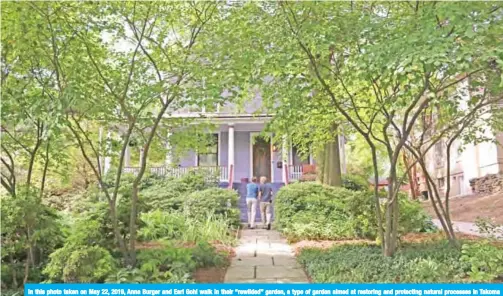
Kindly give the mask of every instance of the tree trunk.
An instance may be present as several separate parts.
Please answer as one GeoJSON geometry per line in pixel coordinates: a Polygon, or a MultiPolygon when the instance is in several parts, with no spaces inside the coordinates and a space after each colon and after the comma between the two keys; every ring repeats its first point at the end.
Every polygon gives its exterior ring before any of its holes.
{"type": "Polygon", "coordinates": [[[317,159],[317,177],[319,182],[323,184],[324,184],[324,174],[325,162],[324,164],[325,158],[325,150],[323,145],[321,148],[318,148],[317,159]]]}
{"type": "Polygon", "coordinates": [[[378,224],[378,234],[381,241],[382,248],[383,254],[385,250],[384,242],[385,238],[383,228],[382,214],[381,209],[378,184],[379,180],[379,175],[377,158],[377,154],[375,146],[367,139],[369,145],[371,149],[373,166],[374,174],[374,179],[375,185],[373,189],[374,192],[375,212],[378,224]]]}
{"type": "Polygon", "coordinates": [[[33,168],[39,144],[37,144],[33,152],[31,154],[30,152],[30,157],[28,169],[27,174],[27,181],[26,183],[28,188],[29,188],[31,184],[31,180],[32,176],[33,168]]]}
{"type": "Polygon", "coordinates": [[[29,249],[27,249],[26,252],[26,256],[27,256],[25,264],[25,268],[24,275],[23,284],[26,284],[28,282],[30,267],[29,269],[30,261],[31,254],[29,249]]]}
{"type": "Polygon", "coordinates": [[[428,172],[425,165],[424,159],[420,158],[418,161],[420,165],[427,182],[428,192],[432,206],[435,212],[450,243],[455,247],[459,247],[449,216],[442,204],[439,193],[438,189],[434,181],[428,172]]]}
{"type": "Polygon", "coordinates": [[[418,183],[417,174],[417,166],[415,163],[412,168],[412,175],[413,179],[412,181],[413,187],[412,187],[414,194],[414,195],[416,198],[417,199],[420,195],[418,183]]]}
{"type": "Polygon", "coordinates": [[[397,244],[398,230],[398,204],[399,184],[397,184],[396,162],[391,164],[390,176],[388,180],[388,202],[386,206],[386,221],[384,249],[384,255],[390,257],[394,255],[396,251],[397,244]]]}
{"type": "Polygon", "coordinates": [[[44,192],[46,179],[48,167],[49,165],[49,151],[50,143],[48,139],[46,146],[45,157],[45,159],[43,173],[41,183],[40,196],[42,197],[44,192]]]}
{"type": "Polygon", "coordinates": [[[129,255],[127,247],[125,241],[121,235],[119,227],[119,225],[116,212],[116,206],[114,202],[110,200],[109,204],[110,216],[112,223],[112,228],[114,233],[115,239],[116,239],[119,246],[119,249],[123,255],[125,261],[129,263],[129,255]]]}
{"type": "Polygon", "coordinates": [[[133,184],[132,195],[132,199],[130,213],[130,223],[129,227],[130,233],[130,242],[129,240],[130,246],[129,245],[130,254],[130,262],[131,266],[135,266],[136,264],[136,252],[135,248],[136,238],[137,206],[138,194],[139,190],[139,186],[138,182],[134,182],[133,184]]]}
{"type": "Polygon", "coordinates": [[[340,153],[339,148],[339,139],[337,135],[334,141],[329,144],[329,163],[328,161],[329,168],[328,181],[328,185],[338,187],[342,186],[341,171],[340,153]]]}
{"type": "MultiPolygon", "coordinates": [[[[415,184],[413,176],[412,168],[411,170],[407,170],[407,174],[410,188],[410,192],[411,196],[412,199],[416,199],[415,184]]],[[[403,159],[404,167],[407,168],[409,167],[409,162],[407,157],[406,152],[403,152],[403,159]]]]}
{"type": "Polygon", "coordinates": [[[323,164],[324,162],[323,169],[323,182],[324,184],[328,184],[329,178],[330,157],[330,153],[329,144],[327,143],[325,144],[324,145],[324,154],[323,152],[324,157],[323,164]]]}
{"type": "Polygon", "coordinates": [[[9,255],[11,265],[12,267],[12,276],[13,280],[12,285],[14,285],[10,288],[16,289],[18,287],[17,276],[17,270],[15,265],[14,258],[12,254],[9,255]]]}

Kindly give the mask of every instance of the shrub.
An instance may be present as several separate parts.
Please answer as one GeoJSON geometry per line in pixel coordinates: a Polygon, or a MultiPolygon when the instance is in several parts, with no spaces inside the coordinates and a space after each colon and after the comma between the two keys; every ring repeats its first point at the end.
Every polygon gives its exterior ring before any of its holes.
{"type": "Polygon", "coordinates": [[[298,212],[303,212],[306,208],[306,203],[302,200],[310,194],[317,195],[327,190],[325,187],[317,183],[293,183],[289,185],[282,187],[278,192],[274,200],[275,220],[275,224],[281,229],[290,224],[291,217],[295,215],[298,212]]]}
{"type": "Polygon", "coordinates": [[[188,248],[180,248],[166,242],[161,249],[147,249],[139,251],[137,258],[141,271],[147,275],[147,280],[151,282],[164,282],[174,276],[183,277],[191,274],[191,272],[198,266],[192,258],[192,249],[188,248]]]}
{"type": "Polygon", "coordinates": [[[191,273],[197,268],[201,267],[220,266],[225,263],[225,256],[218,253],[214,247],[207,243],[198,243],[194,248],[180,248],[168,242],[164,242],[161,248],[144,250],[139,251],[138,258],[139,269],[124,268],[109,276],[106,281],[108,283],[192,283],[191,273]]]}
{"type": "Polygon", "coordinates": [[[209,216],[219,216],[228,219],[231,225],[239,225],[240,222],[239,217],[239,211],[237,208],[237,203],[239,199],[238,193],[232,190],[217,188],[210,188],[205,190],[193,192],[186,197],[183,204],[183,212],[189,217],[198,218],[196,219],[204,220],[209,216]]]}
{"type": "Polygon", "coordinates": [[[143,224],[139,230],[138,237],[143,240],[155,240],[163,238],[168,239],[177,239],[181,238],[187,227],[186,224],[187,223],[186,218],[182,213],[174,213],[164,212],[160,210],[150,212],[140,214],[140,218],[143,224]]]}
{"type": "Polygon", "coordinates": [[[432,221],[430,216],[426,213],[420,202],[417,200],[413,200],[409,199],[405,193],[399,193],[399,216],[399,223],[400,233],[417,232],[433,232],[437,230],[437,228],[432,221]]]}
{"type": "Polygon", "coordinates": [[[371,226],[375,225],[374,218],[375,214],[372,210],[371,197],[368,193],[352,191],[342,188],[337,188],[325,186],[315,183],[300,183],[284,187],[278,192],[275,201],[275,215],[277,225],[281,231],[291,238],[320,239],[334,239],[373,236],[375,231],[371,226]]]}
{"type": "Polygon", "coordinates": [[[232,243],[235,239],[229,233],[229,227],[230,222],[226,219],[218,216],[212,215],[207,216],[204,220],[186,216],[182,213],[176,212],[163,212],[158,210],[151,212],[141,214],[142,227],[139,230],[139,239],[146,241],[151,240],[166,239],[179,240],[187,242],[219,242],[232,243]]]}
{"type": "Polygon", "coordinates": [[[50,260],[43,273],[48,277],[48,282],[80,283],[78,282],[89,283],[104,281],[115,269],[116,263],[110,252],[104,247],[111,244],[113,241],[107,239],[108,234],[103,232],[103,222],[98,219],[90,219],[88,217],[79,220],[73,225],[71,234],[67,239],[63,247],[55,251],[49,256],[50,260]]]}
{"type": "Polygon", "coordinates": [[[462,252],[461,261],[467,263],[469,266],[468,274],[471,280],[478,282],[489,282],[503,275],[503,248],[492,245],[487,241],[482,241],[480,242],[465,244],[462,247],[462,252]]]}
{"type": "Polygon", "coordinates": [[[198,170],[193,170],[188,173],[181,178],[181,181],[189,186],[192,191],[208,189],[209,188],[218,186],[219,176],[211,171],[207,170],[203,168],[199,168],[198,170]]]}
{"type": "Polygon", "coordinates": [[[179,210],[182,208],[183,200],[184,195],[191,191],[190,186],[182,180],[178,179],[171,179],[163,182],[159,182],[148,188],[141,191],[140,194],[140,199],[145,203],[146,207],[146,211],[157,209],[165,211],[175,210],[179,210]]]}
{"type": "MultiPolygon", "coordinates": [[[[371,191],[353,191],[343,188],[338,188],[326,186],[315,183],[299,183],[283,187],[278,193],[275,200],[275,217],[277,227],[291,239],[332,239],[355,238],[376,238],[377,228],[374,197],[371,191]]],[[[422,231],[431,228],[428,223],[429,219],[419,203],[410,201],[404,196],[399,196],[401,216],[400,225],[400,233],[405,233],[413,231],[422,231]]]]}
{"type": "Polygon", "coordinates": [[[218,253],[215,247],[210,244],[206,242],[199,242],[193,250],[192,255],[193,260],[196,262],[197,267],[206,267],[221,266],[225,264],[226,258],[222,253],[218,253]]]}
{"type": "Polygon", "coordinates": [[[102,247],[81,245],[75,248],[68,247],[59,249],[49,256],[51,260],[44,271],[48,277],[50,282],[79,283],[90,283],[101,282],[115,270],[116,262],[108,251],[102,247]]]}
{"type": "Polygon", "coordinates": [[[26,260],[31,257],[33,264],[29,266],[28,275],[28,280],[36,282],[43,280],[41,272],[41,268],[46,262],[49,255],[55,250],[63,245],[64,241],[64,226],[61,222],[61,217],[51,208],[43,204],[38,190],[19,187],[16,197],[6,196],[1,196],[1,225],[2,247],[1,257],[2,263],[1,281],[4,284],[3,289],[17,289],[21,283],[22,285],[25,274],[24,268],[26,260]]]}
{"type": "Polygon", "coordinates": [[[215,183],[212,178],[205,174],[204,170],[199,171],[192,171],[180,178],[167,178],[161,179],[157,178],[155,182],[149,181],[150,186],[143,188],[140,193],[141,200],[145,203],[147,211],[158,209],[165,211],[176,210],[181,210],[186,195],[196,191],[200,191],[215,187],[215,183]]]}
{"type": "Polygon", "coordinates": [[[349,190],[358,191],[365,191],[369,189],[369,182],[363,177],[358,175],[348,174],[344,174],[342,177],[342,186],[347,189],[349,190]]]}
{"type": "Polygon", "coordinates": [[[451,247],[445,242],[434,242],[436,243],[409,245],[399,250],[394,257],[383,257],[381,248],[373,245],[346,245],[338,246],[328,250],[310,249],[303,250],[298,258],[301,264],[305,266],[307,272],[316,283],[340,282],[347,283],[380,282],[378,283],[405,282],[459,282],[464,275],[464,267],[459,261],[460,251],[451,247]]]}

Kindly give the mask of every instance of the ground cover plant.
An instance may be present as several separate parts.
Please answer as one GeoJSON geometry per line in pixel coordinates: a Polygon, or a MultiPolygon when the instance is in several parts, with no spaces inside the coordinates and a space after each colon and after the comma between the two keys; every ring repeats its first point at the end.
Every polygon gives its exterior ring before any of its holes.
{"type": "MultiPolygon", "coordinates": [[[[275,200],[275,223],[279,230],[291,240],[315,239],[320,240],[331,240],[364,238],[373,239],[377,237],[377,226],[374,203],[371,192],[367,190],[359,191],[327,186],[312,182],[293,184],[280,189],[275,200]]],[[[434,231],[435,229],[429,217],[418,202],[411,201],[405,196],[400,196],[400,233],[404,234],[410,232],[434,231]]],[[[354,188],[353,183],[350,188],[354,188]]]]}
{"type": "Polygon", "coordinates": [[[485,282],[501,281],[503,277],[503,246],[493,244],[488,241],[464,242],[461,250],[450,246],[445,239],[420,243],[403,243],[393,258],[381,256],[381,247],[371,243],[365,244],[340,245],[326,250],[312,248],[301,250],[298,259],[303,266],[313,282],[320,283],[336,282],[349,283],[383,283],[404,282],[408,283],[485,282]]]}

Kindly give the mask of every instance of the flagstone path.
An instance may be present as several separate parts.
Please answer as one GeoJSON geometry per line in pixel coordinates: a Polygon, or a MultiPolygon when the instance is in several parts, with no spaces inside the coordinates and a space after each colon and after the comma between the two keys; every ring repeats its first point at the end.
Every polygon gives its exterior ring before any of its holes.
{"type": "Polygon", "coordinates": [[[253,230],[248,229],[244,229],[241,233],[239,244],[235,249],[236,255],[232,260],[225,277],[225,283],[309,283],[308,279],[305,273],[301,267],[297,262],[293,250],[286,240],[282,238],[278,232],[274,230],[257,229],[253,230]]]}

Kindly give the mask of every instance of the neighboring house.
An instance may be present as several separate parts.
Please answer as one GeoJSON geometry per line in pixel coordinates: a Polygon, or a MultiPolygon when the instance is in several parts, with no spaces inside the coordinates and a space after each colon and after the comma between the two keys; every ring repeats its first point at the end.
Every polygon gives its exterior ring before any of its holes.
{"type": "MultiPolygon", "coordinates": [[[[460,147],[459,142],[454,144],[451,152],[450,187],[450,196],[460,196],[472,194],[472,189],[470,185],[470,180],[483,177],[490,174],[499,174],[503,173],[503,149],[500,144],[488,142],[476,144],[469,144],[464,146],[462,151],[458,152],[460,147]]],[[[440,192],[445,193],[447,177],[446,168],[446,150],[445,143],[441,140],[435,147],[432,152],[428,155],[427,160],[428,169],[435,180],[440,192]]],[[[497,133],[496,138],[498,143],[503,143],[503,133],[497,133]]]]}
{"type": "MultiPolygon", "coordinates": [[[[273,115],[260,112],[261,98],[257,97],[240,110],[235,105],[229,104],[217,107],[215,112],[184,110],[173,112],[169,117],[184,118],[194,118],[192,124],[199,124],[208,122],[217,127],[211,132],[215,138],[214,144],[203,154],[196,151],[188,151],[177,163],[173,163],[173,157],[168,153],[166,160],[166,167],[158,168],[151,168],[152,172],[163,174],[181,175],[193,169],[205,168],[217,172],[220,176],[220,186],[224,187],[232,183],[233,187],[237,187],[240,183],[251,180],[252,176],[265,176],[277,187],[298,179],[303,175],[303,165],[314,165],[315,161],[312,155],[302,158],[294,145],[291,145],[285,136],[284,144],[280,146],[273,145],[269,139],[257,137],[265,128],[267,123],[272,119],[273,115]]],[[[344,158],[344,145],[341,143],[341,157],[344,158]]],[[[128,167],[125,171],[135,171],[136,168],[128,167]]],[[[345,170],[345,162],[343,161],[343,170],[345,170]]]]}
{"type": "MultiPolygon", "coordinates": [[[[503,132],[498,132],[495,136],[491,131],[488,125],[485,129],[484,137],[496,139],[499,144],[491,142],[485,142],[477,144],[470,143],[462,146],[460,141],[455,141],[452,146],[450,156],[450,196],[460,196],[472,194],[472,189],[470,185],[470,180],[476,178],[480,178],[490,174],[499,174],[503,172],[503,148],[500,143],[503,143],[503,132]]],[[[446,155],[447,153],[445,140],[441,140],[427,153],[426,162],[428,170],[442,194],[445,194],[447,176],[446,167],[447,163],[446,155]]],[[[470,93],[466,90],[463,95],[463,101],[467,103],[470,98],[470,93]]],[[[491,114],[487,113],[480,119],[483,124],[491,114]]],[[[418,176],[418,181],[422,180],[423,176],[418,176]]],[[[465,83],[464,87],[468,86],[465,83]]]]}

